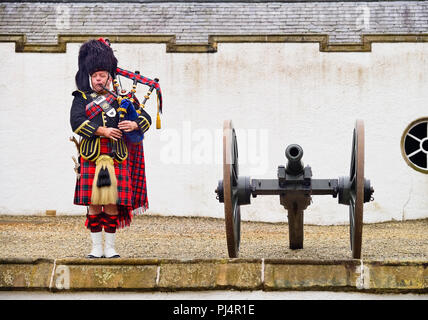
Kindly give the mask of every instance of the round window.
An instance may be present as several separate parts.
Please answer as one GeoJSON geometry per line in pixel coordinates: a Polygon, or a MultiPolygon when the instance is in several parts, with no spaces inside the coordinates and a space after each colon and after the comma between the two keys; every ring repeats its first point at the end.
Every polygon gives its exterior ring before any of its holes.
{"type": "Polygon", "coordinates": [[[409,166],[418,171],[424,173],[428,173],[428,117],[418,119],[409,124],[403,133],[401,141],[401,150],[403,157],[409,166]]]}

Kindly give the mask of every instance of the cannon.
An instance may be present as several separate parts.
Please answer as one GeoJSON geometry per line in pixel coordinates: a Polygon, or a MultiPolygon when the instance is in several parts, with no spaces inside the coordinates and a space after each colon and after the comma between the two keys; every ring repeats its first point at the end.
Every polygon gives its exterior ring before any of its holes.
{"type": "Polygon", "coordinates": [[[261,195],[279,195],[280,203],[288,211],[289,241],[289,249],[303,249],[303,218],[304,210],[310,205],[313,195],[330,195],[334,198],[338,198],[338,203],[349,206],[350,236],[350,245],[353,259],[361,259],[361,254],[363,215],[363,209],[364,203],[371,201],[374,190],[369,180],[364,178],[364,121],[356,120],[353,132],[350,171],[349,176],[343,176],[336,179],[313,179],[311,166],[304,166],[302,161],[303,153],[302,147],[297,144],[288,145],[285,151],[285,155],[288,161],[286,165],[278,165],[277,179],[252,179],[246,176],[239,176],[238,151],[236,133],[231,120],[225,120],[223,127],[223,179],[219,181],[215,190],[217,200],[224,205],[227,247],[229,258],[237,258],[239,255],[241,230],[240,226],[241,220],[240,205],[251,205],[251,199],[261,195]]]}

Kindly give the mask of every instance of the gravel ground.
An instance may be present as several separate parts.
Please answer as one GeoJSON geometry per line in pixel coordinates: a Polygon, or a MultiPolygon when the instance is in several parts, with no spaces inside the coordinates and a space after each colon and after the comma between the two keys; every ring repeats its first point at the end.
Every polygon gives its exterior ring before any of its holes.
{"type": "MultiPolygon", "coordinates": [[[[156,258],[185,259],[228,258],[224,220],[211,218],[160,216],[147,214],[135,217],[130,227],[117,231],[116,249],[123,258],[156,258]]],[[[85,257],[91,246],[89,232],[84,226],[85,216],[12,216],[0,215],[0,258],[78,258],[85,257]]],[[[241,247],[240,258],[266,258],[339,260],[351,258],[349,239],[349,225],[332,226],[304,225],[304,249],[292,250],[288,248],[288,225],[284,223],[266,223],[241,221],[241,247]]],[[[368,260],[401,260],[405,261],[428,260],[428,219],[391,222],[364,225],[363,230],[362,258],[368,260]]]]}

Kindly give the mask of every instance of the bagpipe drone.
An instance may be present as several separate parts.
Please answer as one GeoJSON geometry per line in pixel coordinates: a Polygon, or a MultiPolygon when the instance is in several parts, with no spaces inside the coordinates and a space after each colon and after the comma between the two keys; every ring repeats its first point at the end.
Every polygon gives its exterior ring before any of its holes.
{"type": "MultiPolygon", "coordinates": [[[[160,114],[162,113],[162,98],[161,89],[159,85],[159,81],[158,77],[153,80],[141,75],[139,71],[131,72],[120,68],[116,68],[117,75],[133,80],[132,89],[128,91],[124,90],[120,85],[116,77],[113,78],[113,84],[114,92],[105,87],[103,88],[107,91],[118,101],[119,105],[118,111],[119,115],[119,121],[128,120],[135,121],[145,107],[146,103],[154,89],[156,89],[157,97],[157,109],[156,128],[160,130],[161,126],[160,114]],[[149,86],[149,90],[144,97],[143,103],[139,103],[135,95],[137,86],[138,82],[139,83],[149,86]],[[136,103],[137,108],[134,107],[136,103]]],[[[144,134],[138,130],[136,130],[129,132],[123,132],[128,140],[133,143],[138,143],[142,141],[144,134]]]]}

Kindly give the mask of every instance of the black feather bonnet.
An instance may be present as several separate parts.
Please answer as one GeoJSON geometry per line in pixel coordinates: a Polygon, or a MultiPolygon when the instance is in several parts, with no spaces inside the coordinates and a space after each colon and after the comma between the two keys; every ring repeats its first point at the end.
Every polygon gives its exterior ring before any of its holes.
{"type": "Polygon", "coordinates": [[[90,91],[91,89],[89,78],[95,71],[108,71],[113,78],[116,74],[117,64],[117,60],[110,45],[108,39],[99,38],[98,40],[90,40],[86,42],[80,47],[78,59],[78,70],[75,77],[75,80],[77,88],[82,91],[90,91]]]}

